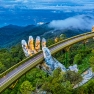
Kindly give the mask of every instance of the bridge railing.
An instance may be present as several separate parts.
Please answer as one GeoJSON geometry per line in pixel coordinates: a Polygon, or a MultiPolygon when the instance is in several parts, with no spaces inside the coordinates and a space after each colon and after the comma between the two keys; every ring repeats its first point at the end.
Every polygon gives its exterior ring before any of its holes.
{"type": "MultiPolygon", "coordinates": [[[[41,51],[35,54],[34,55],[22,60],[22,61],[13,66],[2,73],[0,74],[0,78],[4,76],[11,71],[24,63],[37,55],[43,52],[41,51]]],[[[94,32],[87,32],[89,33],[80,34],[76,36],[74,36],[70,38],[68,38],[64,40],[58,42],[48,47],[50,48],[50,49],[55,46],[62,43],[67,41],[71,39],[72,39],[85,35],[92,34],[94,32]]]]}
{"type": "Polygon", "coordinates": [[[1,78],[11,71],[19,66],[29,60],[42,52],[43,51],[41,51],[37,53],[32,56],[26,58],[21,61],[8,69],[2,73],[0,74],[0,78],[1,78]]]}
{"type": "Polygon", "coordinates": [[[60,41],[48,47],[51,48],[59,44],[61,44],[61,43],[66,41],[72,39],[85,35],[91,34],[94,33],[94,32],[87,32],[89,33],[80,34],[66,39],[60,41]]]}

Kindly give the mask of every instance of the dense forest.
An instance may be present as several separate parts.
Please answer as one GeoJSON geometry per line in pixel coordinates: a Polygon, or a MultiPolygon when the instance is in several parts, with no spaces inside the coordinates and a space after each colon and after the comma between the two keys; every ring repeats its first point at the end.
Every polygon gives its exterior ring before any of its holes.
{"type": "MultiPolygon", "coordinates": [[[[69,50],[67,52],[64,48],[63,50],[59,52],[52,56],[56,58],[56,59],[67,67],[71,65],[76,64],[78,65],[78,69],[79,69],[78,73],[76,73],[72,71],[67,71],[66,73],[62,72],[60,68],[58,68],[55,70],[54,70],[52,75],[50,75],[42,70],[38,69],[39,68],[34,68],[32,69],[24,75],[3,92],[1,93],[4,94],[94,94],[94,79],[90,80],[89,82],[82,86],[77,88],[78,89],[73,89],[74,86],[81,81],[82,81],[82,78],[80,74],[88,68],[91,67],[94,71],[94,41],[93,39],[89,39],[87,43],[81,42],[78,43],[71,46],[69,50]]],[[[27,57],[25,57],[20,44],[17,45],[9,49],[1,49],[0,52],[0,73],[4,72],[6,70],[12,66],[16,64],[25,58],[27,57]]],[[[49,46],[53,44],[54,42],[55,44],[54,39],[51,39],[47,40],[47,46],[49,46]]],[[[66,37],[64,35],[63,38],[59,37],[57,38],[57,42],[66,37]]]]}

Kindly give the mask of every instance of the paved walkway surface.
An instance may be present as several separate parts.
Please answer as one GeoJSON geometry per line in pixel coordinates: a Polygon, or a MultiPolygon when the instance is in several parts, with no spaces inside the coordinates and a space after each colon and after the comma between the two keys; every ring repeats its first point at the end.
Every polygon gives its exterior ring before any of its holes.
{"type": "Polygon", "coordinates": [[[79,84],[78,84],[73,87],[76,88],[86,83],[91,79],[94,77],[94,73],[92,71],[90,67],[89,69],[88,69],[84,72],[83,72],[81,76],[83,77],[82,83],[81,81],[79,84]]]}

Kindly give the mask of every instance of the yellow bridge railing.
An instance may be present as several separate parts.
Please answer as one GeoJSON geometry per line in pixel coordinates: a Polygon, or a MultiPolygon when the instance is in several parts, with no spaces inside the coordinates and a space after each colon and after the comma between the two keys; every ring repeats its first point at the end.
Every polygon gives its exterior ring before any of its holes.
{"type": "MultiPolygon", "coordinates": [[[[34,55],[23,60],[17,64],[13,66],[1,74],[0,75],[0,80],[3,79],[5,79],[6,80],[2,85],[0,82],[0,92],[1,92],[14,82],[27,72],[31,69],[33,68],[44,60],[42,51],[40,51],[40,52],[34,55]],[[10,79],[8,79],[9,77],[7,79],[7,75],[11,72],[17,70],[15,69],[21,66],[25,63],[30,62],[32,61],[34,57],[37,58],[39,56],[41,56],[38,60],[32,63],[31,62],[29,66],[28,66],[23,70],[22,70],[18,73],[12,76],[10,74],[10,79]],[[6,79],[5,78],[6,76],[6,79]]],[[[52,45],[49,47],[49,48],[51,52],[51,54],[53,54],[69,46],[81,41],[94,37],[94,32],[90,32],[82,34],[75,36],[74,36],[70,38],[68,38],[52,45]]]]}

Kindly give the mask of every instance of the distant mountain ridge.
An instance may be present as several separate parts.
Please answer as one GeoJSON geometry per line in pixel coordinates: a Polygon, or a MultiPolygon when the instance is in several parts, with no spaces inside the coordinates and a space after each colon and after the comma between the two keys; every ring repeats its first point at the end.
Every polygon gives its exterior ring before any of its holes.
{"type": "Polygon", "coordinates": [[[24,27],[13,25],[10,25],[0,28],[0,48],[5,47],[9,47],[18,43],[23,39],[24,39],[28,40],[28,36],[32,35],[34,37],[39,36],[45,33],[46,32],[47,32],[51,29],[46,26],[48,25],[42,25],[44,26],[40,25],[42,26],[29,25],[24,27]]]}
{"type": "Polygon", "coordinates": [[[45,37],[47,39],[55,37],[61,34],[62,33],[66,35],[68,37],[74,36],[75,35],[80,34],[84,32],[86,32],[89,30],[83,30],[71,28],[69,28],[61,30],[57,30],[54,28],[50,28],[48,25],[50,24],[48,23],[38,26],[32,25],[29,25],[24,27],[20,26],[12,25],[13,24],[0,28],[0,48],[8,48],[16,44],[21,42],[22,39],[26,39],[24,40],[28,41],[28,38],[31,34],[34,38],[37,36],[45,37]]]}

